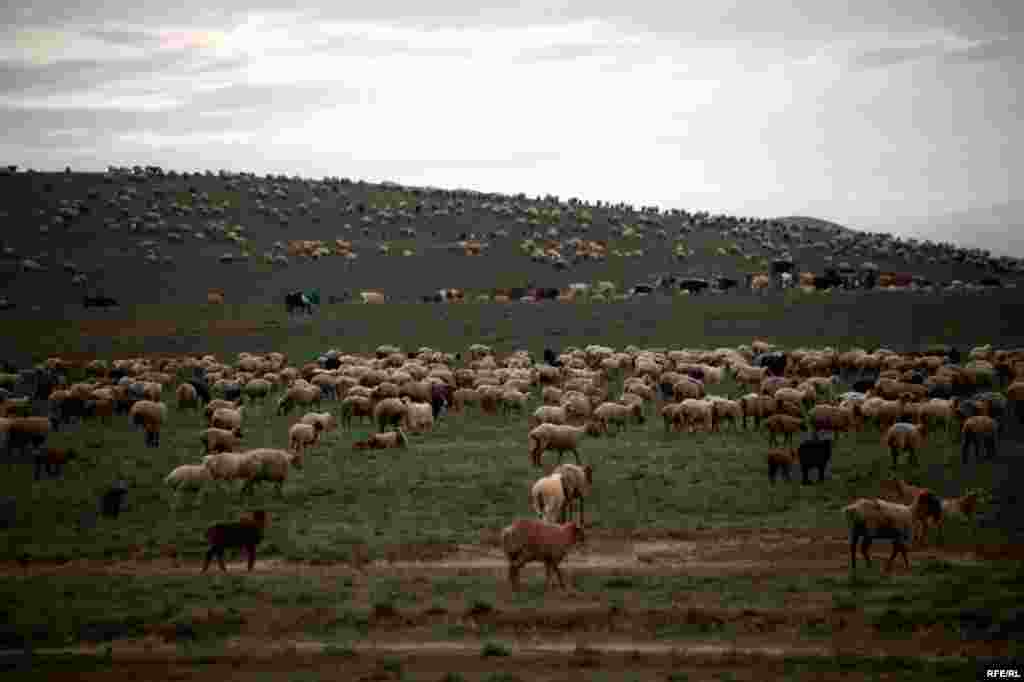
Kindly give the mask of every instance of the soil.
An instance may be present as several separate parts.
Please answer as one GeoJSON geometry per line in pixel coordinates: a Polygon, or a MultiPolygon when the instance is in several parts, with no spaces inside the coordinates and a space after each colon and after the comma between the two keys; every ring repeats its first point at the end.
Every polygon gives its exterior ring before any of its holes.
{"type": "MultiPolygon", "coordinates": [[[[333,609],[280,607],[267,603],[243,609],[241,630],[200,665],[176,639],[173,625],[152,624],[146,637],[113,642],[111,665],[98,672],[74,672],[75,680],[112,679],[114,675],[145,679],[159,665],[162,679],[211,679],[260,672],[317,673],[356,680],[393,679],[398,660],[407,679],[441,679],[445,672],[458,671],[472,679],[494,671],[508,671],[521,680],[586,680],[593,672],[632,673],[642,679],[667,679],[669,673],[689,672],[689,679],[715,679],[720,672],[732,672],[737,680],[767,679],[782,672],[783,657],[852,654],[863,656],[966,657],[1007,655],[1008,640],[963,639],[940,626],[921,628],[898,639],[880,631],[858,610],[834,606],[831,593],[797,591],[786,595],[784,608],[730,608],[708,591],[671,596],[672,602],[653,609],[631,602],[625,589],[623,603],[612,607],[597,594],[550,588],[540,606],[526,607],[513,603],[502,553],[489,533],[478,545],[401,546],[385,552],[385,558],[358,566],[344,563],[300,563],[258,558],[253,574],[314,576],[326,579],[351,576],[356,586],[370,575],[399,577],[403,592],[421,595],[419,607],[391,609],[354,601],[352,607],[370,609],[370,632],[343,657],[306,634],[311,626],[331,623],[333,609]],[[493,576],[499,588],[489,608],[465,603],[460,597],[429,608],[430,580],[444,574],[493,576]],[[729,626],[728,636],[711,634],[672,641],[658,640],[657,628],[685,623],[697,629],[729,626]],[[483,642],[490,638],[504,643],[508,656],[481,657],[483,642]],[[461,625],[466,635],[460,641],[439,641],[438,627],[461,625]],[[827,628],[827,637],[807,636],[807,628],[827,628]]],[[[833,531],[799,530],[667,531],[641,528],[633,533],[593,531],[584,546],[569,556],[563,566],[568,576],[707,575],[787,576],[848,574],[847,539],[833,531]]],[[[78,561],[63,563],[0,564],[0,575],[195,575],[201,567],[172,558],[148,560],[78,561]]],[[[956,562],[1022,560],[1024,545],[932,545],[911,549],[912,564],[935,558],[956,562]]],[[[530,564],[521,578],[532,583],[543,579],[543,567],[530,564]]],[[[193,621],[217,620],[218,608],[194,610],[193,621]]],[[[815,680],[865,679],[853,673],[815,676],[815,680]]],[[[873,551],[873,560],[884,563],[889,548],[884,543],[873,551]]],[[[96,644],[65,651],[100,652],[108,644],[96,644]]],[[[229,562],[228,572],[244,575],[244,562],[229,562]]],[[[47,679],[70,679],[70,675],[55,670],[47,679]]],[[[895,574],[906,570],[897,562],[895,574]]]]}

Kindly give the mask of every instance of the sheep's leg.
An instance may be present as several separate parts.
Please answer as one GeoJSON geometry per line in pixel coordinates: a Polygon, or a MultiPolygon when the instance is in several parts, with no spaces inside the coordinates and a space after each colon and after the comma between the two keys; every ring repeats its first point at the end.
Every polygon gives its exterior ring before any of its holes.
{"type": "Polygon", "coordinates": [[[206,572],[211,561],[216,552],[216,547],[211,547],[207,553],[205,558],[203,567],[202,572],[204,573],[206,572]]]}
{"type": "Polygon", "coordinates": [[[577,465],[582,465],[579,454],[575,448],[573,448],[572,451],[576,459],[577,465]]]}
{"type": "Polygon", "coordinates": [[[558,578],[559,584],[562,590],[566,590],[566,586],[563,574],[558,563],[552,562],[552,568],[555,574],[558,578]]]}
{"type": "Polygon", "coordinates": [[[251,544],[246,546],[247,556],[248,554],[248,571],[251,572],[253,568],[255,557],[255,544],[251,544]]]}
{"type": "Polygon", "coordinates": [[[872,538],[869,534],[865,534],[861,542],[861,552],[867,566],[870,567],[870,561],[869,550],[872,542],[872,538]]]}

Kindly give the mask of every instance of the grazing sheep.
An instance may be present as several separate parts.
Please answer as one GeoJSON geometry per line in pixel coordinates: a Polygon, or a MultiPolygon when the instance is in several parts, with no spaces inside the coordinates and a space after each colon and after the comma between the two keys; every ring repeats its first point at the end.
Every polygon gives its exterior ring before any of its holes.
{"type": "Polygon", "coordinates": [[[563,406],[545,404],[536,409],[530,419],[530,426],[534,427],[544,423],[559,424],[565,424],[569,418],[566,410],[563,406]]]}
{"type": "Polygon", "coordinates": [[[217,428],[209,428],[204,430],[200,434],[200,440],[204,447],[203,455],[215,454],[223,452],[230,452],[237,451],[241,445],[242,433],[240,429],[235,429],[229,430],[217,428]]]}
{"type": "Polygon", "coordinates": [[[139,400],[133,404],[128,412],[133,424],[142,426],[145,431],[145,446],[150,447],[159,447],[159,440],[161,428],[167,414],[166,404],[147,400],[139,400]]]}
{"type": "Polygon", "coordinates": [[[374,407],[371,399],[364,396],[354,395],[348,395],[341,403],[341,418],[343,427],[347,430],[351,429],[353,417],[359,417],[361,422],[364,418],[373,419],[373,413],[374,407]]]}
{"type": "Polygon", "coordinates": [[[592,416],[601,422],[606,432],[610,423],[616,424],[616,434],[620,431],[626,428],[628,420],[631,416],[638,424],[643,424],[645,421],[642,408],[638,403],[631,406],[625,406],[618,403],[604,402],[593,411],[592,416]]]}
{"type": "Polygon", "coordinates": [[[301,418],[301,423],[308,424],[312,424],[319,423],[321,427],[321,433],[334,432],[337,428],[337,423],[334,415],[328,412],[319,413],[315,412],[309,412],[301,418]]]}
{"type": "Polygon", "coordinates": [[[927,434],[925,424],[916,425],[905,422],[895,422],[882,437],[882,445],[890,449],[894,467],[898,465],[898,458],[901,451],[909,451],[909,459],[912,464],[916,464],[918,460],[917,453],[924,446],[927,434]]]}
{"type": "Polygon", "coordinates": [[[78,459],[78,454],[72,448],[60,448],[50,447],[43,451],[38,451],[35,457],[34,480],[39,480],[41,471],[44,465],[48,475],[53,476],[58,476],[62,475],[63,467],[67,462],[78,459]]]}
{"type": "Polygon", "coordinates": [[[781,474],[787,482],[791,480],[791,469],[793,464],[798,461],[798,453],[794,448],[787,449],[772,449],[767,453],[768,473],[771,485],[774,485],[777,474],[781,474]]]}
{"type": "Polygon", "coordinates": [[[197,491],[201,491],[203,485],[214,480],[213,479],[209,469],[203,464],[185,464],[177,467],[168,474],[164,480],[165,484],[170,486],[177,494],[186,490],[197,491]]]}
{"type": "Polygon", "coordinates": [[[248,564],[247,570],[251,572],[254,564],[256,547],[262,540],[270,516],[264,511],[258,510],[237,522],[216,524],[208,529],[206,536],[210,547],[206,555],[202,572],[206,572],[212,558],[216,556],[222,571],[226,573],[224,554],[226,549],[235,547],[244,548],[247,554],[248,564]]]}
{"type": "Polygon", "coordinates": [[[970,449],[973,445],[976,461],[980,460],[983,444],[988,452],[988,459],[996,458],[997,446],[998,423],[989,416],[977,415],[966,419],[961,430],[962,444],[961,454],[963,464],[967,464],[970,449]]]}
{"type": "Polygon", "coordinates": [[[291,468],[302,469],[302,453],[295,453],[277,449],[265,448],[260,448],[242,453],[236,477],[245,481],[241,491],[242,496],[247,491],[252,492],[256,483],[263,481],[276,483],[278,496],[283,496],[283,486],[288,477],[288,473],[291,468]]]}
{"type": "Polygon", "coordinates": [[[210,426],[212,427],[229,430],[241,429],[243,413],[245,408],[241,406],[235,409],[223,408],[219,408],[214,411],[210,419],[210,426]]]}
{"type": "Polygon", "coordinates": [[[563,515],[563,511],[566,501],[566,497],[561,474],[551,474],[536,481],[531,490],[530,497],[531,508],[536,512],[538,516],[549,523],[558,523],[563,515]]]}
{"type": "Polygon", "coordinates": [[[870,566],[869,548],[873,539],[888,539],[893,541],[893,551],[888,561],[887,570],[891,570],[893,562],[898,554],[902,554],[906,567],[910,568],[906,547],[913,542],[915,521],[930,516],[941,516],[941,500],[930,491],[916,497],[912,505],[908,506],[877,499],[859,499],[843,509],[850,531],[851,569],[856,569],[856,544],[861,543],[861,551],[866,563],[870,566]]]}
{"type": "Polygon", "coordinates": [[[562,508],[562,517],[559,522],[564,522],[571,519],[565,517],[573,515],[574,507],[578,508],[575,519],[584,525],[584,498],[589,495],[593,484],[593,469],[590,464],[582,467],[569,463],[557,465],[552,473],[561,475],[563,488],[565,495],[565,503],[562,508]]]}
{"type": "Polygon", "coordinates": [[[378,425],[379,431],[384,432],[387,426],[396,427],[405,419],[408,410],[407,403],[397,398],[386,398],[377,403],[374,409],[374,422],[378,425]]]}
{"type": "Polygon", "coordinates": [[[782,434],[786,443],[792,446],[794,435],[805,430],[804,422],[801,419],[787,415],[776,414],[767,418],[764,423],[769,435],[769,446],[775,446],[778,435],[782,434]]]}
{"type": "Polygon", "coordinates": [[[555,525],[533,519],[520,519],[511,524],[502,531],[502,546],[509,565],[509,583],[518,588],[520,571],[525,564],[535,561],[542,561],[545,566],[545,590],[551,580],[552,572],[557,576],[561,587],[565,589],[564,578],[559,566],[573,545],[584,542],[584,533],[582,525],[575,521],[559,525],[555,525]]]}
{"type": "Polygon", "coordinates": [[[529,432],[528,439],[530,460],[535,466],[540,467],[542,454],[547,450],[554,450],[559,453],[559,463],[565,451],[571,451],[575,456],[577,464],[581,464],[578,449],[579,440],[585,432],[584,427],[575,427],[570,425],[542,424],[529,432]]]}
{"type": "Polygon", "coordinates": [[[408,446],[408,440],[404,432],[400,428],[396,431],[373,434],[361,441],[357,441],[353,443],[353,450],[399,448],[406,449],[408,446]]]}
{"type": "Polygon", "coordinates": [[[814,436],[801,442],[797,451],[797,458],[800,463],[802,471],[802,484],[807,485],[811,484],[809,473],[816,468],[819,472],[818,483],[823,482],[827,465],[831,458],[833,442],[831,439],[819,439],[815,433],[814,436]]]}
{"type": "Polygon", "coordinates": [[[284,415],[289,413],[297,405],[301,405],[307,408],[311,406],[319,408],[321,397],[321,391],[319,387],[311,384],[298,384],[290,387],[278,401],[277,410],[277,415],[284,415]]]}
{"type": "Polygon", "coordinates": [[[298,423],[292,425],[289,429],[289,449],[295,452],[301,453],[308,447],[315,445],[319,441],[319,437],[322,430],[322,425],[318,420],[312,424],[298,423]]]}

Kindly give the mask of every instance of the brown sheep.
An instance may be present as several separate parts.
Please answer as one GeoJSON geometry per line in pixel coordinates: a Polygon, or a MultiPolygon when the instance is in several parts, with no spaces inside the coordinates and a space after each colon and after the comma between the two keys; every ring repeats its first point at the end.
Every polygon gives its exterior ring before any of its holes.
{"type": "Polygon", "coordinates": [[[770,483],[774,486],[776,477],[779,473],[784,477],[786,481],[791,481],[791,472],[793,464],[798,463],[798,455],[796,449],[790,448],[788,449],[771,449],[767,454],[768,472],[770,483]]]}
{"type": "Polygon", "coordinates": [[[778,435],[782,434],[786,443],[792,446],[794,434],[807,430],[802,420],[792,416],[776,414],[766,419],[764,423],[769,435],[769,446],[775,446],[778,435]]]}
{"type": "Polygon", "coordinates": [[[998,428],[997,421],[987,416],[978,415],[967,418],[964,422],[961,432],[962,442],[962,463],[967,465],[969,450],[973,445],[976,461],[980,459],[983,444],[988,452],[988,458],[993,460],[996,456],[998,428]]]}
{"type": "Polygon", "coordinates": [[[909,459],[912,464],[917,464],[917,452],[924,447],[927,434],[926,427],[922,424],[915,425],[905,422],[896,422],[887,430],[882,439],[883,446],[889,448],[893,459],[893,467],[897,466],[900,451],[909,451],[909,459]]]}

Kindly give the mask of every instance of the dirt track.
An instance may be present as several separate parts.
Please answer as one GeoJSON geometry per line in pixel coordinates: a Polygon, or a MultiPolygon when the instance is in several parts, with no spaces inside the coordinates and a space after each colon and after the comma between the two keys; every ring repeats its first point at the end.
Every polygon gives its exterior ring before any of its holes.
{"type": "MultiPolygon", "coordinates": [[[[448,548],[397,548],[384,559],[362,565],[289,563],[276,559],[258,560],[253,575],[301,575],[329,579],[351,575],[356,586],[368,576],[391,576],[401,580],[403,592],[430,595],[430,579],[445,575],[492,575],[498,587],[494,604],[484,609],[454,599],[444,605],[411,609],[370,609],[369,635],[353,645],[348,657],[324,655],[323,645],[304,633],[313,625],[330,623],[332,608],[270,608],[262,604],[244,610],[240,636],[229,641],[204,665],[192,668],[170,625],[153,624],[147,637],[113,643],[113,668],[94,677],[108,679],[111,673],[146,678],[156,664],[173,666],[190,679],[223,678],[225,672],[285,671],[334,672],[342,665],[350,679],[395,679],[381,665],[394,666],[396,658],[413,679],[438,679],[446,671],[458,670],[468,675],[508,669],[524,680],[584,679],[587,671],[638,672],[642,679],[664,679],[668,672],[692,670],[690,679],[713,679],[716,671],[732,670],[739,679],[767,679],[749,675],[780,667],[784,656],[901,655],[920,657],[1006,655],[1007,640],[963,640],[940,627],[922,628],[902,639],[887,638],[856,609],[836,609],[831,592],[787,592],[784,608],[727,608],[713,591],[673,594],[670,602],[653,609],[633,603],[624,589],[622,605],[609,606],[601,594],[550,591],[538,609],[514,605],[505,580],[505,562],[490,536],[480,544],[448,548]],[[708,634],[667,641],[658,637],[658,628],[683,623],[708,634]],[[481,658],[482,643],[492,638],[507,645],[509,657],[481,658]],[[436,628],[455,625],[465,628],[462,641],[439,641],[436,628]],[[828,637],[808,637],[806,628],[827,627],[828,637]],[[732,634],[715,636],[716,629],[727,626],[732,634]]],[[[564,565],[570,575],[640,576],[645,575],[746,575],[754,577],[847,574],[846,538],[831,531],[705,531],[672,533],[640,530],[632,534],[596,532],[564,565]]],[[[85,561],[62,564],[0,565],[0,575],[196,575],[200,566],[171,559],[148,561],[85,561]]],[[[938,558],[953,562],[1022,559],[1024,545],[919,547],[911,552],[912,564],[938,558]]],[[[217,619],[223,614],[213,607],[194,612],[194,620],[217,619]]],[[[523,573],[525,581],[542,581],[543,569],[534,564],[523,573]]],[[[889,546],[882,544],[872,552],[876,562],[887,558],[889,546]]],[[[228,571],[244,575],[244,563],[233,562],[228,571]]],[[[107,645],[103,644],[75,649],[94,653],[107,645]]]]}

